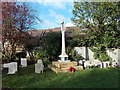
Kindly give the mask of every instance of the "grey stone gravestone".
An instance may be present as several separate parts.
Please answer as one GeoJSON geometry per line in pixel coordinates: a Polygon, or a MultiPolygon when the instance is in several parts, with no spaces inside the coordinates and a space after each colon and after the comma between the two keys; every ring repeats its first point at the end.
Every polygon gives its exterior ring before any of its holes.
{"type": "Polygon", "coordinates": [[[17,62],[13,62],[5,64],[4,63],[3,67],[8,68],[8,73],[6,74],[15,74],[15,73],[17,70],[17,62]]]}
{"type": "Polygon", "coordinates": [[[107,62],[103,62],[103,68],[109,67],[109,61],[105,61],[107,62]]]}
{"type": "Polygon", "coordinates": [[[42,60],[38,59],[40,60],[37,60],[37,63],[42,63],[42,60]]]}
{"type": "Polygon", "coordinates": [[[84,65],[85,68],[89,68],[90,62],[91,61],[86,61],[85,60],[84,65]]]}
{"type": "Polygon", "coordinates": [[[79,60],[79,65],[82,66],[83,65],[83,61],[81,60],[79,60]]]}
{"type": "Polygon", "coordinates": [[[102,63],[100,61],[98,64],[98,68],[102,68],[102,63]]]}
{"type": "Polygon", "coordinates": [[[118,66],[117,65],[117,63],[116,62],[112,62],[112,67],[118,66]]]}
{"type": "Polygon", "coordinates": [[[27,59],[25,58],[21,58],[21,63],[22,67],[27,67],[27,59]]]}
{"type": "Polygon", "coordinates": [[[44,73],[43,72],[44,65],[42,63],[36,63],[35,66],[35,73],[42,73],[40,72],[44,73]]]}

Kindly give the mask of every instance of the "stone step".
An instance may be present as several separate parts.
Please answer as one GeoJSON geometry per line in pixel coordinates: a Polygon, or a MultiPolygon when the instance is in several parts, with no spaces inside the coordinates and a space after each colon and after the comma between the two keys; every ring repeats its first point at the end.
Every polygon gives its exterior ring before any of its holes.
{"type": "Polygon", "coordinates": [[[53,65],[48,65],[48,69],[49,68],[56,73],[61,72],[63,71],[61,69],[56,67],[53,65]]]}
{"type": "Polygon", "coordinates": [[[83,66],[74,66],[75,70],[83,70],[83,66]]]}
{"type": "MultiPolygon", "coordinates": [[[[59,68],[54,65],[50,64],[52,65],[48,65],[48,67],[52,70],[57,73],[60,72],[70,72],[68,70],[70,67],[59,68]]],[[[83,70],[83,66],[74,66],[72,67],[76,69],[74,70],[83,70]]]]}
{"type": "MultiPolygon", "coordinates": [[[[74,70],[83,70],[83,66],[74,66],[72,67],[76,69],[74,70]]],[[[68,69],[71,67],[65,67],[67,68],[62,68],[60,69],[64,72],[68,72],[68,69]]]]}
{"type": "Polygon", "coordinates": [[[65,63],[66,62],[63,62],[53,61],[52,64],[53,65],[59,68],[72,67],[77,66],[77,62],[74,61],[65,63]]]}

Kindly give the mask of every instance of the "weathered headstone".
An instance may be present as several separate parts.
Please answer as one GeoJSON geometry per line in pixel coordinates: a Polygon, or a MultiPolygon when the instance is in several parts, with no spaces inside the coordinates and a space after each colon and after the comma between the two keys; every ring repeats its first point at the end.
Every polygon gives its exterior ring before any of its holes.
{"type": "Polygon", "coordinates": [[[85,61],[84,64],[84,68],[89,68],[90,65],[90,61],[85,61]]]}
{"type": "Polygon", "coordinates": [[[41,73],[42,72],[43,74],[44,65],[41,63],[36,63],[35,66],[35,73],[41,73]]]}
{"type": "Polygon", "coordinates": [[[3,64],[3,68],[8,68],[10,63],[5,63],[7,64],[3,64]]]}
{"type": "Polygon", "coordinates": [[[78,62],[81,67],[83,65],[83,61],[82,60],[78,60],[80,61],[78,62]]]}
{"type": "Polygon", "coordinates": [[[23,67],[27,67],[27,59],[25,58],[21,58],[21,66],[23,67]]]}
{"type": "Polygon", "coordinates": [[[17,62],[11,62],[11,64],[15,71],[17,71],[18,66],[17,68],[17,62]]]}
{"type": "Polygon", "coordinates": [[[42,63],[42,60],[38,59],[40,60],[37,60],[37,63],[42,63]]]}
{"type": "Polygon", "coordinates": [[[112,62],[112,67],[118,66],[117,65],[117,63],[116,62],[112,62]]]}
{"type": "Polygon", "coordinates": [[[107,62],[103,62],[103,68],[109,67],[109,61],[105,61],[107,62]]]}
{"type": "Polygon", "coordinates": [[[13,62],[9,63],[3,65],[4,68],[8,68],[8,74],[15,74],[15,73],[17,70],[17,62],[13,62]]]}
{"type": "Polygon", "coordinates": [[[102,68],[102,63],[100,61],[98,64],[98,68],[102,68]]]}
{"type": "Polygon", "coordinates": [[[102,64],[101,61],[97,60],[94,60],[92,63],[93,65],[99,67],[97,68],[102,68],[102,64]]]}

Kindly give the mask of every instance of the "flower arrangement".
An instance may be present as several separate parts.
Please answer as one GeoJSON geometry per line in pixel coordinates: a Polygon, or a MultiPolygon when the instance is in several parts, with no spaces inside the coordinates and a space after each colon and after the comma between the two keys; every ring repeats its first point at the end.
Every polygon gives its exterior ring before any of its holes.
{"type": "Polygon", "coordinates": [[[70,72],[75,72],[75,68],[71,67],[67,70],[70,72]]]}

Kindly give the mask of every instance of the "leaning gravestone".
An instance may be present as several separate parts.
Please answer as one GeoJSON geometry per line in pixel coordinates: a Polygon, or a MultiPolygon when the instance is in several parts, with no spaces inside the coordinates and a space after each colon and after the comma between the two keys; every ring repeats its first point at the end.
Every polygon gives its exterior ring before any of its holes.
{"type": "Polygon", "coordinates": [[[102,68],[102,62],[98,60],[94,60],[92,63],[94,64],[92,65],[99,67],[97,68],[102,68]]]}
{"type": "Polygon", "coordinates": [[[105,61],[107,62],[103,62],[103,68],[109,67],[109,61],[105,61]]]}
{"type": "Polygon", "coordinates": [[[25,58],[21,58],[21,66],[23,67],[27,67],[27,59],[25,58]]]}
{"type": "Polygon", "coordinates": [[[102,68],[102,63],[100,61],[97,66],[99,67],[97,68],[102,68]]]}
{"type": "Polygon", "coordinates": [[[35,73],[42,73],[40,72],[44,73],[43,72],[44,65],[42,63],[36,63],[35,66],[35,73]]]}
{"type": "Polygon", "coordinates": [[[10,63],[4,64],[3,66],[4,68],[8,68],[8,73],[6,74],[15,74],[15,73],[17,70],[17,62],[12,62],[10,63]]]}
{"type": "Polygon", "coordinates": [[[89,68],[90,62],[91,61],[85,61],[84,64],[84,68],[89,68]]]}
{"type": "Polygon", "coordinates": [[[79,60],[79,66],[83,66],[83,61],[81,60],[79,60]]]}
{"type": "Polygon", "coordinates": [[[117,65],[117,63],[116,62],[112,62],[112,67],[118,66],[117,65]]]}

